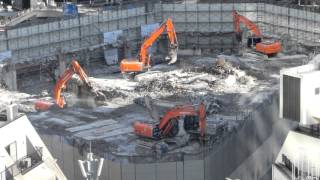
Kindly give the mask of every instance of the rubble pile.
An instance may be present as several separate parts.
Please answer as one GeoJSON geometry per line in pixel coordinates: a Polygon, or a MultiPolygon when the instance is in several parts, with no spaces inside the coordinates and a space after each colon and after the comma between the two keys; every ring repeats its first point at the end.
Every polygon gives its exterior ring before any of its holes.
{"type": "Polygon", "coordinates": [[[179,77],[175,77],[175,79],[173,79],[175,75],[172,74],[171,76],[169,75],[165,75],[161,76],[158,78],[153,78],[149,80],[145,81],[140,81],[139,84],[135,89],[135,91],[140,92],[150,92],[154,91],[159,92],[163,91],[173,93],[177,93],[180,89],[180,91],[183,90],[178,88],[180,87],[175,86],[175,85],[174,81],[179,77]]]}
{"type": "Polygon", "coordinates": [[[129,96],[124,93],[119,91],[118,91],[114,89],[109,89],[111,90],[98,90],[105,95],[106,99],[111,99],[120,97],[121,98],[126,98],[129,96]]]}
{"type": "Polygon", "coordinates": [[[231,75],[235,74],[235,69],[239,69],[237,68],[236,68],[229,62],[222,58],[219,58],[219,59],[214,62],[216,63],[209,64],[205,64],[201,66],[193,66],[190,70],[189,68],[185,69],[185,72],[203,72],[214,75],[221,75],[226,77],[227,75],[231,75]]]}
{"type": "Polygon", "coordinates": [[[134,90],[140,93],[147,92],[152,92],[158,95],[185,95],[192,96],[195,94],[199,95],[203,95],[214,92],[218,93],[221,92],[234,92],[249,91],[255,84],[255,78],[247,75],[245,72],[236,67],[231,63],[224,60],[216,60],[212,65],[208,64],[204,64],[201,66],[197,66],[193,64],[186,68],[173,70],[164,72],[160,71],[147,72],[139,75],[137,79],[138,83],[134,90]]]}

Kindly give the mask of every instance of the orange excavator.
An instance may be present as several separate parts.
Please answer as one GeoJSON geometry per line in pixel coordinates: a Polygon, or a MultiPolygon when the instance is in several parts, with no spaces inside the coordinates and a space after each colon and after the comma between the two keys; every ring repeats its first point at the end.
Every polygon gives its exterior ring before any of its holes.
{"type": "Polygon", "coordinates": [[[49,109],[55,105],[60,108],[64,108],[65,104],[65,100],[63,96],[61,95],[62,91],[66,88],[66,85],[70,80],[74,74],[77,74],[84,83],[88,88],[96,97],[100,95],[100,96],[102,95],[97,92],[93,91],[93,89],[84,70],[82,69],[80,65],[76,60],[72,60],[72,61],[70,65],[63,74],[60,78],[55,85],[54,90],[54,98],[55,102],[37,101],[35,104],[35,109],[39,111],[45,111],[49,109]]]}
{"type": "Polygon", "coordinates": [[[167,30],[167,34],[170,40],[169,55],[166,59],[171,61],[167,64],[172,64],[176,62],[177,61],[177,57],[178,45],[176,33],[172,20],[172,19],[168,18],[165,22],[161,24],[161,26],[151,33],[149,37],[145,40],[141,46],[139,56],[138,54],[138,59],[125,59],[121,61],[120,65],[120,69],[123,74],[128,73],[138,73],[144,71],[149,68],[150,68],[151,59],[148,50],[153,44],[160,36],[166,30],[167,30]]]}
{"type": "Polygon", "coordinates": [[[256,51],[263,54],[268,56],[269,57],[273,56],[280,52],[282,49],[281,43],[277,40],[269,38],[264,37],[261,32],[259,28],[254,23],[244,16],[240,15],[237,11],[233,11],[233,16],[234,30],[236,34],[238,40],[241,41],[241,37],[242,32],[240,27],[240,23],[243,23],[250,31],[252,35],[248,37],[248,39],[247,44],[249,48],[255,48],[256,51]]]}
{"type": "Polygon", "coordinates": [[[164,116],[160,119],[160,123],[154,126],[152,125],[140,122],[135,122],[133,126],[135,134],[144,137],[155,139],[169,138],[177,135],[179,131],[179,124],[178,120],[182,117],[184,117],[184,128],[187,132],[198,131],[201,137],[204,137],[205,133],[206,121],[206,113],[205,106],[202,102],[197,108],[191,105],[177,106],[173,108],[166,112],[164,116]]]}

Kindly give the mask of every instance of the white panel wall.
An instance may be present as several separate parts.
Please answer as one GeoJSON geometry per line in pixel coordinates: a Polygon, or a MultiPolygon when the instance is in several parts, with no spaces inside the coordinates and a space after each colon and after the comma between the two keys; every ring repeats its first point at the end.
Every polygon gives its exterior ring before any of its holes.
{"type": "Polygon", "coordinates": [[[112,11],[106,11],[99,14],[95,13],[77,18],[53,22],[8,30],[7,33],[0,33],[0,51],[8,50],[12,50],[13,56],[16,60],[23,61],[26,59],[35,58],[52,55],[57,47],[61,46],[64,51],[68,51],[77,48],[82,48],[100,43],[102,39],[101,33],[120,29],[128,32],[128,40],[139,40],[139,27],[144,24],[149,23],[159,22],[169,17],[173,18],[176,25],[177,32],[201,32],[205,33],[214,32],[233,32],[231,11],[235,9],[253,21],[258,22],[257,13],[260,13],[262,23],[265,33],[278,34],[290,33],[291,36],[299,40],[316,41],[320,41],[320,14],[306,11],[266,4],[247,3],[209,4],[155,4],[153,13],[145,14],[145,7],[139,7],[126,10],[112,11]],[[73,44],[79,42],[81,44],[73,44]]]}

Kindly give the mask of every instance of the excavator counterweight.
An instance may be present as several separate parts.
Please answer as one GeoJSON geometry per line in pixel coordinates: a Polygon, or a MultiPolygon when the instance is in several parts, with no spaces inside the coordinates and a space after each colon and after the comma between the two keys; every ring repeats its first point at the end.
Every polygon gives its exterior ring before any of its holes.
{"type": "Polygon", "coordinates": [[[160,36],[163,32],[167,31],[167,33],[170,42],[169,53],[168,57],[165,59],[170,60],[168,64],[172,64],[176,62],[177,61],[177,57],[178,45],[176,33],[172,20],[169,18],[158,28],[150,34],[150,36],[145,40],[141,46],[140,51],[140,52],[137,59],[125,59],[121,61],[120,66],[120,71],[123,73],[136,73],[144,71],[150,67],[151,60],[150,55],[148,52],[149,49],[153,44],[160,36]]]}

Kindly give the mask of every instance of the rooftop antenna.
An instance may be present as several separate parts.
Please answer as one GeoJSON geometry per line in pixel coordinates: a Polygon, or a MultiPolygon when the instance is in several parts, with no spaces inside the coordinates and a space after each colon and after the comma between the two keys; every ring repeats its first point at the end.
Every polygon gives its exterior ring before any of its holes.
{"type": "Polygon", "coordinates": [[[96,159],[94,159],[94,155],[91,150],[91,140],[89,143],[89,153],[87,153],[86,160],[82,161],[83,160],[78,160],[78,164],[79,164],[82,176],[87,180],[99,180],[99,178],[101,174],[102,169],[104,160],[104,158],[96,159]]]}

